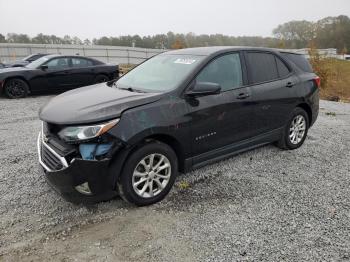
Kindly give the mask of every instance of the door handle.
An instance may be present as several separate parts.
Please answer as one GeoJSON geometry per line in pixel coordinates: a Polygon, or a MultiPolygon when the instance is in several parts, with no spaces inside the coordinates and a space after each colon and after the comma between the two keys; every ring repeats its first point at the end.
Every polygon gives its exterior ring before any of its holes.
{"type": "Polygon", "coordinates": [[[286,87],[291,88],[295,85],[294,84],[293,82],[288,82],[286,85],[286,87]]]}
{"type": "Polygon", "coordinates": [[[235,98],[240,99],[245,99],[249,97],[250,95],[247,93],[241,93],[235,98]]]}

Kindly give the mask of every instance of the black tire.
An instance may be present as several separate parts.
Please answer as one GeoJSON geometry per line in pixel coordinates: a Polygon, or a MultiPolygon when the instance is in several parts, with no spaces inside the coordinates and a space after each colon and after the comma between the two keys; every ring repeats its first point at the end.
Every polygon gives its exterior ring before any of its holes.
{"type": "MultiPolygon", "coordinates": [[[[178,171],[178,163],[176,153],[167,145],[157,141],[153,141],[145,144],[134,151],[128,158],[125,163],[120,177],[117,183],[118,190],[121,197],[128,202],[140,206],[144,206],[153,204],[162,200],[170,191],[175,181],[178,171]],[[133,186],[133,179],[137,179],[134,175],[134,171],[140,167],[141,161],[152,154],[157,154],[165,156],[168,165],[170,162],[170,171],[169,178],[166,184],[162,190],[152,179],[152,190],[148,187],[146,193],[148,196],[143,197],[138,193],[135,190],[133,186]],[[153,196],[149,195],[151,191],[157,193],[153,196]],[[156,190],[160,190],[158,194],[156,190]]],[[[136,181],[137,183],[142,179],[147,179],[145,182],[140,184],[140,189],[151,180],[148,176],[148,172],[146,177],[140,177],[140,180],[136,181]]],[[[154,177],[160,181],[160,178],[154,177]]],[[[162,180],[163,183],[166,180],[162,180]]]]}
{"type": "Polygon", "coordinates": [[[282,149],[293,150],[299,148],[304,142],[307,136],[308,131],[309,127],[309,118],[307,113],[302,108],[296,107],[292,112],[286,125],[283,130],[283,133],[280,140],[277,142],[277,146],[282,149]],[[299,141],[295,141],[293,142],[291,136],[290,138],[292,132],[291,130],[293,121],[297,121],[298,117],[305,120],[305,130],[302,136],[303,137],[297,138],[301,140],[299,141]]]}
{"type": "Polygon", "coordinates": [[[23,98],[27,96],[29,92],[29,87],[27,83],[23,80],[18,78],[12,78],[14,79],[10,79],[5,82],[4,91],[5,95],[9,98],[12,99],[16,99],[23,98]]]}
{"type": "Polygon", "coordinates": [[[104,75],[100,74],[102,75],[97,75],[94,80],[94,82],[95,84],[107,82],[109,81],[109,78],[105,75],[104,75]]]}

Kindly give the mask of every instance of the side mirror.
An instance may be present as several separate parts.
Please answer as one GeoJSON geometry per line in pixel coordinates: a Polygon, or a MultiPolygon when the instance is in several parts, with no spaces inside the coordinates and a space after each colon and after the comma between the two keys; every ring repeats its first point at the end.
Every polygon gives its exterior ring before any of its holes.
{"type": "Polygon", "coordinates": [[[207,82],[196,82],[192,88],[186,92],[186,95],[192,97],[201,96],[205,96],[210,95],[219,94],[221,90],[221,86],[217,83],[207,82]]]}
{"type": "Polygon", "coordinates": [[[48,69],[48,66],[46,65],[42,65],[41,64],[40,69],[44,71],[48,69]]]}

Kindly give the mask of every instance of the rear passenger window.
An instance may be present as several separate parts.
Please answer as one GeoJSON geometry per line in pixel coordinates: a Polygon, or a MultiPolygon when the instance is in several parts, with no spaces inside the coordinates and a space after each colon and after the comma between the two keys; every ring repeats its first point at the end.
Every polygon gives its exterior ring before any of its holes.
{"type": "Polygon", "coordinates": [[[249,68],[249,75],[250,83],[252,84],[264,82],[274,80],[279,78],[279,77],[275,60],[275,56],[273,54],[265,53],[253,52],[251,52],[246,55],[249,68]]]}
{"type": "Polygon", "coordinates": [[[214,60],[207,65],[200,73],[197,77],[195,81],[202,82],[209,82],[216,83],[220,84],[222,92],[231,89],[242,86],[243,83],[242,78],[242,74],[240,58],[239,54],[229,54],[220,57],[214,60]]]}
{"type": "Polygon", "coordinates": [[[79,68],[84,67],[92,66],[93,65],[92,61],[88,60],[89,59],[77,58],[72,58],[72,63],[73,67],[79,68]]]}
{"type": "Polygon", "coordinates": [[[284,62],[283,62],[277,57],[275,57],[278,71],[279,77],[282,78],[287,77],[285,76],[289,75],[290,71],[287,67],[284,62]]]}

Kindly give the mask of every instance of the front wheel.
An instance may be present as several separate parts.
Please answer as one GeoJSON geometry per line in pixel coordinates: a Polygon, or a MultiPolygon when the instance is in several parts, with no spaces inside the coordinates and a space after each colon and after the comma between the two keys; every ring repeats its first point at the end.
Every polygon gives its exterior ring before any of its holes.
{"type": "Polygon", "coordinates": [[[29,88],[27,83],[21,79],[13,78],[15,79],[10,79],[5,82],[4,90],[5,94],[8,98],[14,99],[23,98],[27,96],[29,92],[29,88]]]}
{"type": "Polygon", "coordinates": [[[154,141],[146,144],[137,149],[127,160],[124,166],[123,171],[117,185],[121,196],[125,200],[138,206],[150,205],[160,201],[169,193],[175,181],[178,171],[177,157],[173,150],[167,145],[158,141],[154,141]]]}
{"type": "Polygon", "coordinates": [[[309,119],[307,113],[302,108],[297,107],[293,111],[283,131],[282,137],[277,144],[279,148],[292,150],[299,148],[304,142],[306,138],[308,132],[309,124],[309,119]]]}

